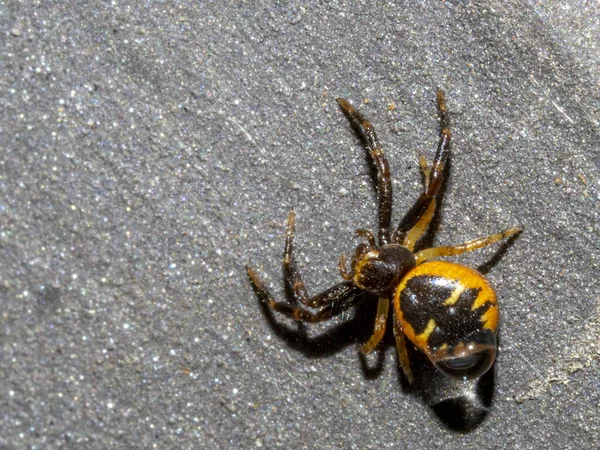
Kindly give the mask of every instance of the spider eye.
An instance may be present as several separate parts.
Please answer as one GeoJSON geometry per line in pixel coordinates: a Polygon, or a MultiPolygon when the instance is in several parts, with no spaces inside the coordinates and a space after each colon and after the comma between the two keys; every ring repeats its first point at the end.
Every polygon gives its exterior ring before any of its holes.
{"type": "Polygon", "coordinates": [[[431,357],[432,362],[438,370],[452,378],[463,380],[469,380],[478,378],[488,371],[494,363],[496,355],[496,339],[494,334],[490,332],[484,335],[472,336],[476,339],[469,339],[466,343],[462,343],[451,349],[439,352],[431,357]]]}

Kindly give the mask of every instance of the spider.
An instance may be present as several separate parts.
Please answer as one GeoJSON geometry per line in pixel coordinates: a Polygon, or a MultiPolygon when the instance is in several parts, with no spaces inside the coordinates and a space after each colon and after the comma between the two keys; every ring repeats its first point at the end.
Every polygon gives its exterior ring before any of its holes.
{"type": "Polygon", "coordinates": [[[523,230],[518,226],[458,245],[428,248],[418,251],[414,250],[417,243],[427,230],[435,213],[438,195],[450,149],[451,133],[444,91],[437,90],[437,106],[440,123],[439,143],[431,166],[421,156],[420,163],[425,187],[415,203],[395,230],[391,231],[392,187],[389,166],[372,125],[345,99],[337,98],[338,104],[363,142],[376,168],[379,217],[378,237],[366,229],[357,229],[356,234],[366,240],[357,246],[349,266],[345,254],[339,258],[339,271],[344,281],[314,296],[308,294],[294,257],[295,213],[290,211],[287,222],[283,266],[285,278],[291,289],[293,303],[276,300],[251,266],[246,266],[248,276],[259,299],[279,313],[301,322],[319,322],[328,320],[360,302],[365,292],[379,297],[373,335],[359,350],[364,354],[372,353],[384,336],[390,305],[393,301],[393,328],[400,365],[409,382],[414,382],[407,349],[406,339],[427,356],[433,365],[447,376],[462,380],[478,378],[490,369],[496,357],[496,341],[499,313],[495,292],[481,273],[473,269],[453,262],[432,260],[439,257],[452,256],[472,251],[518,234],[523,230]]]}

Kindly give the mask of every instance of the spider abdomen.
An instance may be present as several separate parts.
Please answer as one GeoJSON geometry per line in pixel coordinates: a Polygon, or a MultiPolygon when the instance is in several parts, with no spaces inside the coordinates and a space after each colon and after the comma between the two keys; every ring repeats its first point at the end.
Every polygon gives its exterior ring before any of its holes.
{"type": "Polygon", "coordinates": [[[488,283],[479,272],[465,266],[445,261],[434,261],[421,264],[406,274],[396,289],[394,301],[395,316],[407,338],[418,348],[425,353],[436,367],[447,374],[457,378],[476,378],[489,369],[494,362],[496,350],[496,334],[499,316],[495,293],[488,283]]]}

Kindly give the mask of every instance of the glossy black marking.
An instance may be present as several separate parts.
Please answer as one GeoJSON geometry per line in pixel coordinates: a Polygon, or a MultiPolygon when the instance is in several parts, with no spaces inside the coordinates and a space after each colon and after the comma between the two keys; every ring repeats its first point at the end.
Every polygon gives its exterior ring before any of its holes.
{"type": "Polygon", "coordinates": [[[452,347],[461,342],[465,342],[465,337],[470,335],[477,336],[477,332],[481,330],[481,317],[490,307],[489,302],[474,310],[470,310],[479,293],[480,288],[465,288],[454,305],[444,305],[460,282],[439,276],[432,276],[420,275],[410,278],[400,296],[400,305],[404,318],[413,328],[416,334],[420,334],[424,332],[428,323],[431,319],[435,320],[437,326],[428,338],[428,345],[433,352],[444,344],[452,347]]]}
{"type": "MultiPolygon", "coordinates": [[[[459,379],[473,379],[478,377],[489,370],[495,360],[496,352],[496,343],[494,338],[492,345],[486,347],[485,345],[475,346],[476,350],[464,352],[456,356],[448,355],[446,358],[435,360],[434,365],[442,372],[451,377],[459,379]]],[[[485,330],[493,337],[493,333],[489,330],[485,330]]]]}

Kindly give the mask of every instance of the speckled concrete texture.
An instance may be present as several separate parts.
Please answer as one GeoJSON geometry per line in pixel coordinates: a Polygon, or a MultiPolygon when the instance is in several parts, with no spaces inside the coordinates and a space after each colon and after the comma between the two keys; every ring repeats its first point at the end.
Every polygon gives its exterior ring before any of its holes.
{"type": "Polygon", "coordinates": [[[0,112],[0,449],[125,448],[238,449],[260,448],[311,449],[593,448],[600,440],[600,286],[600,137],[600,6],[595,2],[490,1],[245,3],[219,2],[114,2],[1,1],[0,112]],[[526,231],[497,258],[497,245],[456,259],[473,267],[486,266],[503,308],[500,353],[493,372],[478,384],[448,383],[415,354],[419,383],[409,388],[398,372],[391,334],[379,353],[361,362],[356,346],[370,334],[376,306],[371,301],[331,322],[302,328],[262,309],[249,284],[243,268],[250,260],[281,299],[284,295],[281,267],[285,218],[291,206],[297,213],[297,255],[311,293],[338,282],[337,258],[355,247],[354,229],[376,227],[375,195],[364,150],[333,99],[340,95],[352,101],[376,126],[394,176],[394,221],[399,220],[421,189],[418,156],[432,156],[437,141],[436,88],[446,90],[455,140],[435,244],[457,243],[519,224],[526,231]]]}

